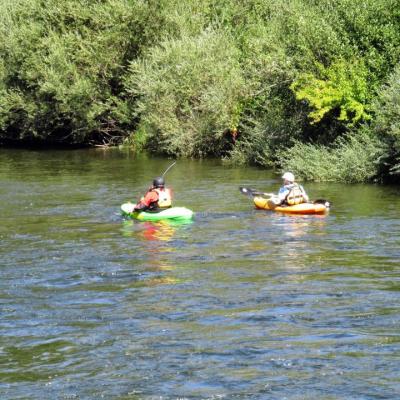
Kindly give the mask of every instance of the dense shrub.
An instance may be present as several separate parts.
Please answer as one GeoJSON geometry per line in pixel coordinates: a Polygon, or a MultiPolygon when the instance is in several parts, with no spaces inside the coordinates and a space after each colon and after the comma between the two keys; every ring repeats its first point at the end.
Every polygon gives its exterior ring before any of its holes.
{"type": "Polygon", "coordinates": [[[194,38],[187,36],[180,39],[169,39],[149,51],[143,60],[132,63],[125,83],[126,91],[136,100],[137,114],[140,120],[139,129],[145,132],[148,143],[154,151],[187,156],[203,156],[209,154],[221,154],[227,142],[226,133],[236,128],[238,121],[242,99],[245,95],[245,89],[239,63],[239,53],[231,38],[217,31],[209,30],[194,38]]]}
{"type": "Polygon", "coordinates": [[[3,6],[4,15],[1,19],[0,34],[7,39],[0,43],[0,54],[3,61],[0,97],[0,127],[3,137],[10,139],[39,139],[69,143],[98,143],[118,140],[127,134],[131,121],[121,88],[121,77],[127,64],[127,58],[138,55],[144,40],[153,41],[146,29],[140,29],[144,21],[150,20],[154,12],[150,5],[143,7],[139,1],[126,2],[122,0],[112,0],[91,2],[75,0],[57,1],[21,0],[11,7],[3,6]]]}
{"type": "Polygon", "coordinates": [[[348,183],[371,181],[378,177],[380,160],[384,155],[386,151],[386,145],[376,137],[370,135],[364,131],[359,131],[358,133],[339,138],[336,141],[331,147],[297,142],[293,147],[281,151],[278,156],[280,165],[282,170],[291,170],[300,178],[305,180],[320,181],[336,181],[348,183]]]}
{"type": "Polygon", "coordinates": [[[376,118],[371,127],[372,132],[380,137],[387,145],[387,151],[381,165],[383,175],[394,175],[399,177],[400,173],[400,63],[389,78],[387,83],[380,90],[374,104],[376,118]]]}

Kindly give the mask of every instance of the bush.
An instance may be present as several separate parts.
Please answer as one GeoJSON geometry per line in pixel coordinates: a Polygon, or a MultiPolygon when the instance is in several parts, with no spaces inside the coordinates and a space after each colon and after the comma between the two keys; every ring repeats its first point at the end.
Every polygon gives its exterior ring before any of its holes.
{"type": "Polygon", "coordinates": [[[380,90],[374,104],[376,118],[371,127],[372,132],[384,140],[388,146],[388,150],[382,166],[383,168],[383,174],[396,175],[400,175],[400,63],[389,78],[387,83],[380,90]]]}
{"type": "Polygon", "coordinates": [[[181,39],[168,39],[161,45],[149,50],[144,59],[131,64],[125,83],[126,90],[136,103],[137,115],[140,120],[139,129],[146,132],[148,146],[155,151],[184,156],[202,156],[211,154],[216,155],[221,154],[229,139],[226,135],[237,126],[241,108],[241,102],[245,93],[244,81],[242,77],[239,62],[239,53],[231,38],[218,31],[209,30],[194,38],[186,36],[181,39]]]}
{"type": "Polygon", "coordinates": [[[55,1],[22,0],[7,9],[7,17],[1,17],[0,32],[6,39],[0,43],[0,53],[3,64],[0,68],[2,79],[0,86],[0,134],[7,139],[41,139],[45,141],[72,143],[102,143],[116,140],[125,135],[125,129],[130,125],[130,118],[124,99],[119,95],[118,82],[123,71],[126,54],[132,54],[138,47],[134,36],[135,32],[130,29],[136,11],[121,0],[112,0],[90,3],[77,0],[55,1]]]}
{"type": "MultiPolygon", "coordinates": [[[[276,151],[283,146],[282,143],[288,146],[298,140],[301,135],[302,129],[303,114],[296,110],[295,104],[289,114],[287,107],[289,103],[285,104],[272,95],[265,98],[253,99],[264,103],[255,109],[251,109],[251,104],[248,103],[241,121],[239,127],[240,136],[234,147],[229,153],[229,157],[226,157],[225,162],[233,164],[254,164],[269,168],[274,167],[276,160],[276,151]]],[[[288,99],[292,95],[288,92],[288,99]]]]}
{"type": "Polygon", "coordinates": [[[355,134],[340,138],[330,147],[319,145],[308,144],[297,142],[294,146],[279,153],[278,157],[280,166],[282,170],[290,170],[298,177],[305,180],[320,181],[335,181],[348,183],[365,182],[370,181],[377,177],[379,173],[379,165],[381,157],[385,154],[386,148],[385,144],[375,137],[370,135],[364,130],[355,134]]]}

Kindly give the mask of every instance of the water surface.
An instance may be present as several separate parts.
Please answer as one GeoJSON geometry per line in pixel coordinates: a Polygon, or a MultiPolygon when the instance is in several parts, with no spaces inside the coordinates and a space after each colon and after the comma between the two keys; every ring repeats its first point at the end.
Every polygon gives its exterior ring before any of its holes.
{"type": "Polygon", "coordinates": [[[116,150],[34,151],[1,149],[0,154],[0,305],[0,399],[391,399],[400,398],[400,251],[399,186],[304,184],[311,198],[328,198],[334,205],[328,216],[293,216],[254,210],[251,199],[239,193],[238,186],[249,186],[269,192],[279,189],[280,177],[257,168],[231,168],[214,161],[181,160],[168,172],[167,181],[174,190],[176,204],[193,209],[197,216],[192,223],[179,225],[124,220],[119,213],[120,203],[140,197],[151,181],[173,162],[169,159],[140,156],[116,150]]]}

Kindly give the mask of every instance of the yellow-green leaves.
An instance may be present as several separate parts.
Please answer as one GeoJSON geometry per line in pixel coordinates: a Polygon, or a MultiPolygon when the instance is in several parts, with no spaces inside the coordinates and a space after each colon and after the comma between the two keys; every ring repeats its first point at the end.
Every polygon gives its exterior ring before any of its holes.
{"type": "Polygon", "coordinates": [[[312,123],[317,123],[328,113],[332,111],[338,111],[337,119],[345,122],[351,125],[363,120],[369,120],[371,117],[369,113],[369,102],[371,95],[371,89],[368,83],[368,72],[363,60],[338,60],[326,68],[322,64],[317,64],[318,74],[303,73],[295,80],[291,86],[298,100],[305,100],[314,109],[309,114],[312,123]]]}

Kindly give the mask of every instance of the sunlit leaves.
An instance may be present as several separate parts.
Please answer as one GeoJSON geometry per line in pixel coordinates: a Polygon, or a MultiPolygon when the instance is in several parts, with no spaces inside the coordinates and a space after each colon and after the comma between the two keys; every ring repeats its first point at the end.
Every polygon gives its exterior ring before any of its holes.
{"type": "Polygon", "coordinates": [[[317,123],[329,112],[337,110],[339,111],[338,119],[353,125],[361,120],[369,120],[371,117],[369,113],[370,106],[369,103],[372,96],[370,88],[368,84],[368,72],[363,62],[359,60],[353,60],[349,62],[342,60],[338,60],[327,68],[318,64],[321,78],[317,77],[313,74],[305,73],[300,75],[291,86],[298,100],[306,100],[313,109],[309,114],[312,123],[317,123]]]}

